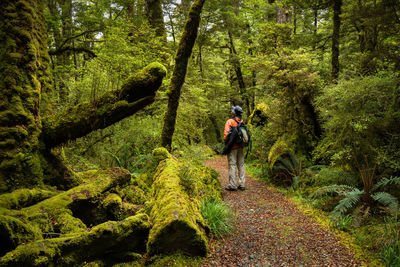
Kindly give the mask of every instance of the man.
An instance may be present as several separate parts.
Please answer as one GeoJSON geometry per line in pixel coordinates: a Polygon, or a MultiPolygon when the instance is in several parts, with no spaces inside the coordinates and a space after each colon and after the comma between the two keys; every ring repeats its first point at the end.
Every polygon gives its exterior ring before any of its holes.
{"type": "Polygon", "coordinates": [[[223,154],[227,154],[229,170],[229,185],[225,189],[229,191],[236,191],[237,189],[241,190],[245,190],[245,178],[244,155],[244,149],[238,144],[234,142],[236,133],[234,130],[238,123],[243,122],[242,117],[243,109],[239,106],[232,106],[231,110],[232,116],[231,118],[227,120],[224,130],[224,138],[225,146],[223,154]],[[238,168],[239,174],[238,185],[236,179],[237,168],[238,168]]]}

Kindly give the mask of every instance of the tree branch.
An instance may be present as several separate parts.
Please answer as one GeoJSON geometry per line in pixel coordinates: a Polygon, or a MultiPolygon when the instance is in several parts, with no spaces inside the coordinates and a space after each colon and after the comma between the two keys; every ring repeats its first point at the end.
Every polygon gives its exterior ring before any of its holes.
{"type": "Polygon", "coordinates": [[[93,58],[98,56],[92,51],[86,48],[80,47],[76,48],[69,46],[67,46],[62,48],[54,50],[50,50],[48,53],[50,54],[48,55],[58,55],[63,53],[67,51],[71,51],[79,53],[84,52],[90,55],[93,58]]]}
{"type": "Polygon", "coordinates": [[[42,132],[40,138],[48,149],[66,142],[86,135],[95,130],[105,128],[137,112],[153,102],[155,93],[159,88],[166,73],[165,67],[158,63],[153,63],[130,77],[125,81],[120,90],[110,91],[95,101],[79,104],[59,114],[42,119],[42,132]]]}

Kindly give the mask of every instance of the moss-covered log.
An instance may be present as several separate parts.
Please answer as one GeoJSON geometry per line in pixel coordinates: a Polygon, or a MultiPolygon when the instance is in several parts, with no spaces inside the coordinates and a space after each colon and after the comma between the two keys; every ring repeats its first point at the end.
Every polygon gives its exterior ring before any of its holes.
{"type": "Polygon", "coordinates": [[[111,221],[95,226],[88,232],[81,233],[63,237],[37,241],[18,246],[14,251],[8,253],[0,259],[0,266],[73,266],[81,263],[99,258],[106,258],[114,253],[129,252],[143,252],[145,249],[150,226],[147,215],[139,214],[128,218],[119,222],[111,221]]]}
{"type": "Polygon", "coordinates": [[[188,61],[197,37],[197,33],[200,22],[200,16],[205,0],[196,0],[191,6],[188,17],[185,24],[184,29],[175,58],[175,64],[171,81],[168,91],[168,97],[169,95],[167,111],[164,118],[164,122],[161,140],[161,145],[169,150],[171,149],[172,139],[174,133],[177,113],[182,86],[184,82],[187,70],[188,61]]]}
{"type": "Polygon", "coordinates": [[[130,180],[131,176],[129,172],[120,168],[113,168],[104,170],[86,172],[83,184],[38,203],[30,207],[24,208],[21,211],[29,215],[32,221],[37,221],[44,232],[48,226],[47,220],[50,218],[57,222],[57,228],[61,228],[64,227],[62,221],[63,215],[72,213],[73,216],[83,220],[91,216],[90,212],[106,193],[117,186],[126,184],[130,180]]]}
{"type": "Polygon", "coordinates": [[[165,159],[160,162],[154,180],[151,191],[151,204],[150,216],[153,226],[150,232],[147,247],[148,253],[151,255],[163,253],[164,254],[169,254],[180,250],[187,254],[205,256],[207,253],[208,247],[205,234],[199,226],[197,222],[201,216],[198,207],[189,197],[181,183],[179,176],[179,166],[177,161],[171,157],[165,149],[158,149],[155,156],[161,160],[164,154],[165,159]]]}
{"type": "Polygon", "coordinates": [[[13,192],[0,195],[0,207],[8,209],[19,209],[28,206],[32,205],[43,200],[51,197],[57,194],[56,192],[47,190],[39,189],[18,189],[13,192]]]}
{"type": "MultiPolygon", "coordinates": [[[[99,202],[105,206],[105,211],[111,212],[116,209],[118,204],[121,208],[120,198],[114,194],[111,194],[102,201],[103,195],[107,196],[107,192],[116,187],[126,184],[131,178],[129,172],[120,168],[114,168],[110,169],[97,171],[90,171],[79,175],[84,182],[80,185],[65,192],[60,193],[31,206],[23,208],[19,210],[13,210],[2,208],[0,210],[0,237],[2,241],[0,248],[0,255],[14,249],[18,245],[24,242],[66,234],[86,232],[87,227],[82,221],[87,217],[91,215],[89,211],[99,202]]],[[[28,204],[36,196],[42,198],[49,197],[55,193],[39,190],[34,190],[22,189],[1,196],[0,200],[3,207],[12,208],[18,208],[23,204],[28,204]]],[[[103,222],[110,218],[104,216],[103,222]]]]}
{"type": "Polygon", "coordinates": [[[60,114],[42,119],[43,126],[41,138],[46,146],[50,148],[85,135],[97,129],[102,129],[115,123],[137,112],[153,102],[156,91],[159,88],[166,73],[165,67],[158,63],[152,63],[142,70],[128,78],[124,83],[120,90],[111,91],[105,94],[96,101],[80,104],[71,108],[60,114]]]}

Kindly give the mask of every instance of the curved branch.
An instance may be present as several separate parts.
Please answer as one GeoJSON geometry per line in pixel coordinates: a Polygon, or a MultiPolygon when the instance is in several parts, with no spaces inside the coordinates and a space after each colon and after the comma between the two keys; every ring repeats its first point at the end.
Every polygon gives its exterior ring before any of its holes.
{"type": "Polygon", "coordinates": [[[156,91],[158,90],[166,73],[165,67],[158,63],[152,63],[144,69],[128,78],[119,90],[108,92],[95,101],[83,103],[70,108],[64,112],[48,117],[42,119],[42,132],[40,138],[47,148],[51,148],[66,142],[86,135],[95,130],[105,128],[137,112],[153,102],[156,91]]]}

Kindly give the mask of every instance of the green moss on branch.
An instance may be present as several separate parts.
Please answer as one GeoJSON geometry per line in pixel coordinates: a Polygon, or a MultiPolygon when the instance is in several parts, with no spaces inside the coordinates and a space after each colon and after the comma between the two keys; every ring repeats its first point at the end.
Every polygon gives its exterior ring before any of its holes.
{"type": "Polygon", "coordinates": [[[131,76],[125,81],[120,90],[112,91],[105,94],[96,101],[80,104],[69,109],[63,113],[42,119],[43,126],[41,139],[48,148],[54,147],[73,139],[84,136],[93,131],[98,129],[102,129],[115,123],[137,112],[153,102],[156,90],[160,87],[162,80],[166,74],[166,69],[160,63],[152,63],[139,72],[131,76]]]}

